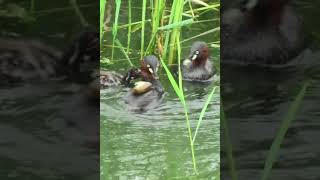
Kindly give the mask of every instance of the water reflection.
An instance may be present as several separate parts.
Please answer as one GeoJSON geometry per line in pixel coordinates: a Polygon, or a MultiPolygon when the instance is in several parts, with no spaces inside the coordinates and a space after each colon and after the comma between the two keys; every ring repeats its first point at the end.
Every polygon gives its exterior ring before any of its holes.
{"type": "Polygon", "coordinates": [[[18,164],[13,168],[9,168],[4,170],[1,176],[7,176],[18,179],[27,176],[33,178],[48,177],[53,179],[74,176],[84,179],[94,177],[97,172],[99,153],[94,153],[92,148],[86,146],[88,134],[84,129],[89,130],[82,124],[77,124],[77,128],[68,126],[67,120],[76,120],[86,122],[85,115],[89,114],[88,118],[94,114],[86,105],[86,100],[83,96],[81,86],[75,87],[70,87],[69,83],[65,84],[60,82],[55,83],[31,84],[26,84],[13,88],[1,88],[0,93],[2,94],[1,102],[0,119],[2,119],[1,127],[1,160],[4,162],[18,164]],[[72,113],[76,108],[78,113],[72,113]]]}
{"type": "MultiPolygon", "coordinates": [[[[143,113],[137,113],[129,111],[129,107],[125,104],[123,98],[129,89],[121,87],[101,90],[101,134],[103,141],[101,145],[105,153],[102,153],[102,167],[101,176],[106,179],[124,178],[127,179],[164,179],[177,178],[183,179],[193,174],[191,154],[183,108],[165,76],[161,75],[160,77],[166,93],[162,103],[153,109],[143,113]]],[[[220,99],[219,92],[216,92],[210,104],[198,134],[195,147],[197,163],[199,170],[199,174],[198,178],[202,178],[206,179],[218,175],[219,169],[219,139],[220,133],[219,129],[220,123],[219,119],[220,109],[219,103],[220,99]]],[[[195,129],[200,112],[214,84],[200,84],[196,86],[186,83],[185,86],[186,92],[185,94],[190,112],[190,116],[192,128],[195,129]]]]}
{"type": "MultiPolygon", "coordinates": [[[[317,167],[313,160],[319,155],[316,149],[319,148],[314,137],[318,136],[318,124],[315,120],[319,118],[319,107],[315,104],[318,104],[320,97],[317,93],[319,90],[319,77],[319,70],[320,66],[313,63],[313,67],[307,66],[300,66],[284,68],[271,68],[251,66],[247,67],[231,66],[225,65],[222,70],[226,72],[222,78],[223,85],[222,96],[230,134],[239,178],[244,179],[257,179],[261,178],[262,173],[268,153],[281,124],[288,111],[289,106],[300,90],[305,82],[313,78],[311,85],[307,88],[307,92],[296,118],[294,120],[287,133],[284,141],[281,146],[280,154],[272,171],[271,179],[291,179],[295,177],[299,179],[313,179],[320,175],[313,170],[317,167]]],[[[223,150],[222,179],[229,179],[227,161],[224,155],[226,149],[222,148],[223,150]]],[[[318,59],[318,53],[313,52],[314,56],[308,57],[318,59]]],[[[311,61],[315,62],[314,59],[304,59],[307,61],[311,61]]],[[[223,137],[222,142],[227,141],[223,137]]]]}

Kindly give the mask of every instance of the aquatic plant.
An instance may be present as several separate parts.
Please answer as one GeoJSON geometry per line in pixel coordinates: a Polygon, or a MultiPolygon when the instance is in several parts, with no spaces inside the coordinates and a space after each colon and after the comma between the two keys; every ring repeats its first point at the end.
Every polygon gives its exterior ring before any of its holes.
{"type": "Polygon", "coordinates": [[[310,83],[310,81],[306,81],[303,85],[299,92],[296,96],[294,100],[290,105],[287,113],[284,117],[282,121],[278,131],[270,148],[268,156],[265,163],[264,169],[261,180],[268,180],[271,174],[272,169],[273,165],[278,157],[281,146],[285,138],[285,136],[292,123],[296,118],[297,113],[299,112],[299,108],[301,105],[307,89],[310,83]]]}
{"type": "MultiPolygon", "coordinates": [[[[111,47],[107,45],[102,46],[102,51],[104,47],[110,47],[111,51],[111,55],[109,63],[113,63],[119,60],[114,60],[114,53],[116,49],[120,51],[131,66],[138,63],[138,61],[133,61],[131,51],[132,33],[140,31],[140,50],[139,55],[140,59],[144,56],[150,54],[157,54],[174,91],[178,97],[184,110],[189,140],[194,172],[197,173],[196,155],[194,145],[198,131],[201,126],[204,116],[209,104],[212,100],[213,95],[217,88],[215,84],[210,94],[203,107],[202,111],[198,120],[195,132],[192,131],[189,115],[188,105],[184,95],[183,84],[180,67],[181,53],[182,51],[181,44],[185,43],[205,35],[214,34],[219,38],[219,24],[211,29],[181,41],[182,28],[187,28],[192,25],[219,22],[219,14],[220,2],[217,0],[210,1],[206,3],[200,0],[175,0],[171,1],[161,0],[142,0],[139,8],[142,20],[134,22],[132,15],[132,0],[128,1],[126,12],[128,12],[128,24],[119,24],[120,16],[121,0],[115,0],[115,6],[112,19],[113,19],[112,30],[105,27],[100,22],[100,27],[104,29],[100,34],[111,31],[112,36],[107,43],[112,44],[111,47]],[[169,67],[172,64],[178,64],[178,79],[176,81],[169,67]],[[199,20],[199,18],[202,14],[208,12],[215,13],[213,19],[199,20]],[[124,46],[123,38],[118,36],[118,31],[127,30],[126,46],[124,46]]],[[[210,42],[211,47],[215,48],[219,48],[219,39],[215,42],[210,42]]],[[[104,18],[105,14],[100,14],[100,20],[104,18]]],[[[103,40],[108,39],[102,36],[103,40]]],[[[103,60],[102,67],[105,65],[103,60]]],[[[107,41],[102,41],[103,44],[107,41]]]]}
{"type": "Polygon", "coordinates": [[[105,11],[106,6],[107,4],[106,0],[100,0],[100,47],[102,43],[101,43],[102,41],[104,25],[105,11]]]}

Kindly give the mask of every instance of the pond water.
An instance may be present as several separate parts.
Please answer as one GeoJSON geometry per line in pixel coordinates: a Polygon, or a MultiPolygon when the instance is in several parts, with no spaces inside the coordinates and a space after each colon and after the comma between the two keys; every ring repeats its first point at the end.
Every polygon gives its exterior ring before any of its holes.
{"type": "MultiPolygon", "coordinates": [[[[0,164],[1,170],[0,175],[0,179],[88,179],[99,179],[99,155],[96,149],[87,147],[86,142],[92,133],[97,133],[98,129],[98,117],[99,119],[98,105],[94,107],[88,104],[84,95],[84,85],[60,80],[54,80],[38,83],[1,84],[0,92],[1,96],[0,119],[1,138],[0,143],[0,164]],[[80,120],[81,126],[73,126],[67,123],[76,120],[80,120]],[[82,119],[96,119],[96,123],[88,123],[82,119]],[[91,127],[92,132],[88,131],[87,127],[91,127]]],[[[82,29],[80,24],[79,17],[75,14],[68,1],[63,0],[55,1],[35,1],[35,15],[29,14],[30,1],[19,1],[5,0],[0,2],[0,15],[1,23],[0,38],[4,38],[9,37],[18,39],[23,38],[40,40],[50,46],[60,50],[67,46],[70,39],[82,29]]],[[[97,26],[99,20],[99,14],[96,10],[99,6],[98,2],[94,3],[87,0],[78,0],[85,17],[92,26],[97,26]]]]}
{"type": "MultiPolygon", "coordinates": [[[[192,83],[184,82],[184,88],[186,99],[188,105],[191,124],[194,133],[200,113],[210,93],[214,87],[218,87],[214,94],[206,112],[204,119],[199,130],[195,144],[195,154],[199,174],[195,176],[193,170],[192,159],[188,135],[188,131],[183,108],[170,83],[163,69],[161,67],[159,71],[160,80],[166,92],[162,101],[156,108],[143,113],[137,113],[130,111],[128,106],[123,99],[127,94],[129,89],[123,87],[109,88],[101,91],[100,111],[101,155],[101,179],[205,179],[219,179],[220,159],[220,102],[219,81],[208,83],[192,83]]],[[[214,28],[218,26],[218,21],[203,23],[199,23],[182,28],[182,32],[181,41],[214,28]]],[[[123,73],[130,68],[129,64],[119,49],[115,47],[115,56],[114,61],[109,64],[101,64],[102,69],[123,73]]],[[[139,66],[140,30],[132,33],[131,49],[129,54],[130,58],[136,66],[139,66]]],[[[210,43],[215,42],[219,40],[219,33],[213,33],[182,43],[182,58],[188,56],[190,47],[193,41],[200,40],[210,43]]],[[[112,37],[111,32],[107,32],[102,53],[102,58],[111,58],[112,37]]],[[[123,1],[120,13],[120,24],[127,24],[127,4],[123,1]]],[[[202,14],[198,20],[218,18],[220,13],[209,11],[202,14]]],[[[117,36],[122,44],[126,46],[127,38],[127,29],[120,29],[117,36]]],[[[210,48],[212,53],[212,58],[214,62],[219,62],[219,48],[210,48]]],[[[134,7],[133,19],[139,20],[141,16],[139,7],[134,7]]],[[[141,4],[141,1],[133,1],[133,5],[141,4]]],[[[148,43],[149,33],[147,33],[146,41],[148,43]]],[[[147,23],[147,32],[148,32],[150,24],[147,23]]],[[[219,70],[219,63],[217,63],[216,69],[219,70]]],[[[146,12],[150,13],[149,8],[146,12]]]]}
{"type": "MultiPolygon", "coordinates": [[[[70,85],[69,83],[55,82],[57,83],[49,82],[51,83],[33,84],[29,84],[11,88],[1,88],[1,105],[0,113],[1,125],[1,148],[0,155],[2,171],[0,175],[1,179],[23,179],[27,178],[34,179],[90,179],[97,178],[99,159],[98,154],[90,148],[85,145],[89,132],[86,127],[90,124],[79,126],[71,126],[65,122],[85,119],[87,118],[98,119],[98,106],[94,112],[87,104],[85,98],[81,92],[81,86],[70,85]],[[77,113],[74,113],[74,109],[77,109],[77,113]]],[[[98,129],[93,127],[91,130],[98,129]]],[[[81,122],[86,124],[86,121],[81,122]]]]}
{"type": "MultiPolygon", "coordinates": [[[[278,179],[289,180],[293,179],[310,180],[320,179],[319,163],[319,142],[318,144],[320,109],[319,105],[320,99],[319,91],[320,92],[319,80],[320,75],[319,30],[317,25],[318,21],[311,17],[318,13],[319,6],[312,3],[312,7],[299,1],[295,1],[297,4],[297,9],[305,19],[306,34],[311,34],[310,43],[306,51],[303,52],[300,57],[303,62],[311,62],[307,66],[302,65],[297,67],[279,68],[243,67],[221,64],[221,72],[222,76],[221,81],[222,85],[221,96],[223,100],[224,108],[230,134],[230,140],[233,146],[233,153],[235,160],[236,168],[238,175],[238,179],[261,179],[266,160],[271,146],[283,120],[288,113],[289,107],[303,86],[307,81],[311,82],[307,89],[301,105],[285,137],[284,141],[281,145],[281,149],[273,167],[272,174],[268,179],[278,179]]],[[[230,163],[229,165],[226,155],[226,147],[222,146],[221,161],[221,179],[231,179],[229,172],[230,163]]],[[[228,141],[222,135],[221,145],[228,141]]]]}
{"type": "MultiPolygon", "coordinates": [[[[286,69],[274,70],[257,69],[259,70],[232,68],[237,76],[237,80],[232,80],[232,77],[223,77],[222,80],[226,89],[222,91],[222,97],[224,101],[224,107],[228,122],[228,128],[230,133],[238,174],[240,179],[257,179],[261,178],[265,162],[272,143],[276,135],[283,120],[288,112],[289,106],[306,81],[307,77],[303,77],[303,73],[286,69]],[[240,82],[239,76],[243,78],[240,82]]],[[[273,169],[271,179],[292,179],[292,177],[297,177],[297,179],[314,179],[314,177],[319,177],[319,171],[315,170],[319,167],[314,159],[319,156],[319,147],[316,139],[319,135],[319,105],[320,97],[318,93],[320,89],[318,82],[320,78],[315,78],[307,90],[306,94],[296,117],[291,125],[281,146],[280,154],[273,169]]],[[[225,148],[222,148],[222,178],[230,179],[227,166],[229,167],[225,154],[225,148]]],[[[222,137],[221,142],[225,143],[226,139],[222,137]]]]}
{"type": "MultiPolygon", "coordinates": [[[[124,98],[128,92],[128,89],[122,87],[102,90],[100,107],[101,109],[101,153],[102,177],[105,179],[114,179],[118,178],[131,179],[168,179],[170,178],[183,179],[193,174],[191,154],[183,108],[179,100],[172,89],[165,75],[161,74],[160,77],[166,92],[165,96],[161,104],[157,107],[144,113],[137,113],[129,111],[129,107],[124,102],[124,98]]],[[[216,91],[206,113],[206,115],[199,131],[195,145],[196,157],[200,175],[197,178],[214,179],[219,175],[220,129],[220,98],[219,91],[216,91]]],[[[192,84],[185,83],[185,93],[190,113],[190,117],[192,124],[192,129],[194,130],[202,108],[212,89],[215,84],[197,84],[196,87],[192,84]]]]}

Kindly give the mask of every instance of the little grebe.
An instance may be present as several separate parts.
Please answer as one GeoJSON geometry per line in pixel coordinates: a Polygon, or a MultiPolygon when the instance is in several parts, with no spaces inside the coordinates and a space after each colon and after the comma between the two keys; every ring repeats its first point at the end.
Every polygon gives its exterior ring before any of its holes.
{"type": "Polygon", "coordinates": [[[208,80],[213,76],[215,72],[214,73],[213,65],[209,57],[209,49],[206,43],[204,42],[196,41],[198,42],[194,42],[191,48],[189,57],[183,61],[182,68],[183,77],[185,80],[198,81],[204,81],[208,80]]]}
{"type": "MultiPolygon", "coordinates": [[[[96,39],[99,38],[98,33],[91,31],[85,31],[80,34],[70,45],[65,48],[66,50],[62,51],[58,50],[53,47],[39,41],[34,40],[11,38],[0,38],[0,77],[2,83],[7,82],[14,83],[18,82],[46,80],[59,77],[69,76],[75,73],[82,72],[89,76],[92,71],[92,66],[97,67],[99,64],[99,40],[96,39]]],[[[75,77],[79,77],[77,74],[75,77]]]]}
{"type": "Polygon", "coordinates": [[[135,84],[135,87],[130,90],[125,100],[131,110],[141,112],[145,111],[154,107],[158,104],[164,92],[164,91],[159,80],[157,73],[159,67],[159,63],[158,58],[152,55],[148,56],[147,56],[141,61],[140,72],[141,81],[135,84]]]}
{"type": "Polygon", "coordinates": [[[286,64],[300,53],[303,49],[304,43],[304,39],[302,35],[302,28],[300,20],[288,4],[289,0],[239,0],[230,7],[225,9],[222,13],[221,24],[221,63],[252,64],[263,65],[280,64],[286,64]]]}

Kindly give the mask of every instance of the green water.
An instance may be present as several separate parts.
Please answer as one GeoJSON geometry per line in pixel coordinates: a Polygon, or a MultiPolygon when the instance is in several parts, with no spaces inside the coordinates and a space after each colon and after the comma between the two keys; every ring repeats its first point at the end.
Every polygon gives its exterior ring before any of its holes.
{"type": "MultiPolygon", "coordinates": [[[[160,80],[166,92],[163,100],[157,107],[144,113],[135,113],[130,111],[128,106],[124,103],[124,99],[129,89],[122,87],[104,89],[101,92],[100,109],[101,157],[101,179],[150,179],[154,180],[161,179],[219,179],[220,163],[220,99],[219,90],[215,92],[213,97],[209,105],[195,142],[195,155],[198,172],[197,176],[194,174],[187,127],[183,107],[174,92],[163,69],[159,69],[160,80]]],[[[199,84],[184,82],[184,88],[186,99],[188,106],[192,130],[194,133],[200,113],[213,87],[219,87],[219,81],[207,84],[197,83],[199,84]]],[[[214,28],[218,26],[219,21],[211,21],[206,23],[199,23],[188,26],[182,28],[181,41],[214,28]]],[[[113,61],[109,64],[101,63],[103,69],[116,71],[122,73],[126,71],[130,66],[120,50],[115,47],[115,56],[113,61]]],[[[140,30],[132,33],[132,38],[129,57],[137,67],[139,66],[140,30]]],[[[201,40],[210,43],[215,42],[219,40],[219,33],[212,33],[181,44],[182,48],[182,58],[189,56],[189,49],[192,43],[197,40],[201,40]]],[[[112,36],[111,32],[107,32],[103,45],[102,58],[106,58],[111,59],[112,36]]],[[[139,5],[142,1],[133,1],[133,22],[141,18],[141,10],[139,5]]],[[[127,24],[127,2],[123,1],[120,13],[120,24],[127,24]]],[[[219,48],[211,48],[211,56],[216,65],[217,70],[219,70],[219,48]]],[[[202,14],[199,18],[201,20],[218,18],[220,13],[209,11],[202,14]]],[[[127,29],[120,29],[117,36],[122,44],[126,47],[127,37],[127,29]]],[[[148,22],[146,28],[146,43],[150,38],[150,25],[148,22]]],[[[150,9],[147,9],[148,18],[150,16],[150,9]]]]}
{"type": "MultiPolygon", "coordinates": [[[[69,82],[50,81],[37,84],[19,84],[13,87],[9,86],[1,86],[0,90],[1,98],[0,117],[1,121],[0,126],[1,132],[0,149],[0,179],[32,179],[37,180],[50,179],[54,180],[59,179],[86,179],[91,180],[98,177],[99,161],[99,155],[83,145],[86,136],[86,132],[80,129],[68,127],[66,123],[69,120],[90,118],[97,119],[98,112],[94,112],[87,104],[81,93],[83,87],[69,82]]],[[[34,15],[30,14],[29,9],[31,1],[19,1],[5,0],[0,2],[0,11],[5,13],[8,9],[8,5],[12,6],[14,10],[10,17],[0,13],[1,24],[0,37],[23,38],[40,40],[50,46],[60,50],[66,47],[72,37],[82,29],[78,16],[74,12],[67,0],[49,1],[43,1],[35,0],[35,4],[34,15]]],[[[100,4],[87,0],[77,0],[85,17],[90,24],[97,27],[99,15],[96,10],[100,4]]]]}
{"type": "MultiPolygon", "coordinates": [[[[319,137],[319,117],[319,105],[320,98],[319,93],[320,67],[319,34],[320,30],[318,25],[319,21],[313,17],[319,13],[319,2],[304,1],[294,0],[296,11],[301,16],[306,30],[303,34],[308,36],[308,45],[298,58],[308,65],[301,65],[293,67],[275,68],[243,67],[228,65],[222,65],[222,76],[221,80],[222,84],[221,97],[223,100],[224,109],[228,122],[228,126],[230,138],[230,142],[233,146],[233,153],[238,179],[261,179],[266,160],[269,154],[270,148],[278,132],[291,104],[306,81],[312,81],[307,89],[301,105],[286,134],[285,138],[281,144],[281,148],[273,166],[269,179],[279,179],[288,180],[295,179],[308,180],[319,179],[320,175],[319,170],[319,147],[317,137],[319,137]]],[[[227,160],[226,153],[226,147],[222,147],[221,150],[221,179],[232,179],[229,172],[230,164],[227,160]]],[[[225,144],[227,141],[222,135],[221,144],[225,144]]]]}
{"type": "MultiPolygon", "coordinates": [[[[123,96],[125,96],[128,90],[119,88],[104,90],[101,93],[101,101],[100,105],[101,111],[101,153],[102,177],[105,179],[116,179],[120,177],[127,179],[163,179],[178,178],[183,179],[193,174],[191,154],[183,108],[170,88],[169,82],[165,82],[164,87],[168,92],[163,101],[158,107],[143,114],[139,114],[128,111],[128,107],[124,102],[123,96]]],[[[219,122],[220,102],[218,90],[210,104],[196,140],[195,147],[197,163],[200,175],[197,178],[210,179],[215,179],[219,172],[219,141],[220,137],[219,122]]],[[[212,86],[203,86],[199,85],[196,89],[192,87],[186,92],[186,96],[190,112],[190,118],[192,122],[192,128],[194,129],[202,107],[212,89],[212,86]]]]}

